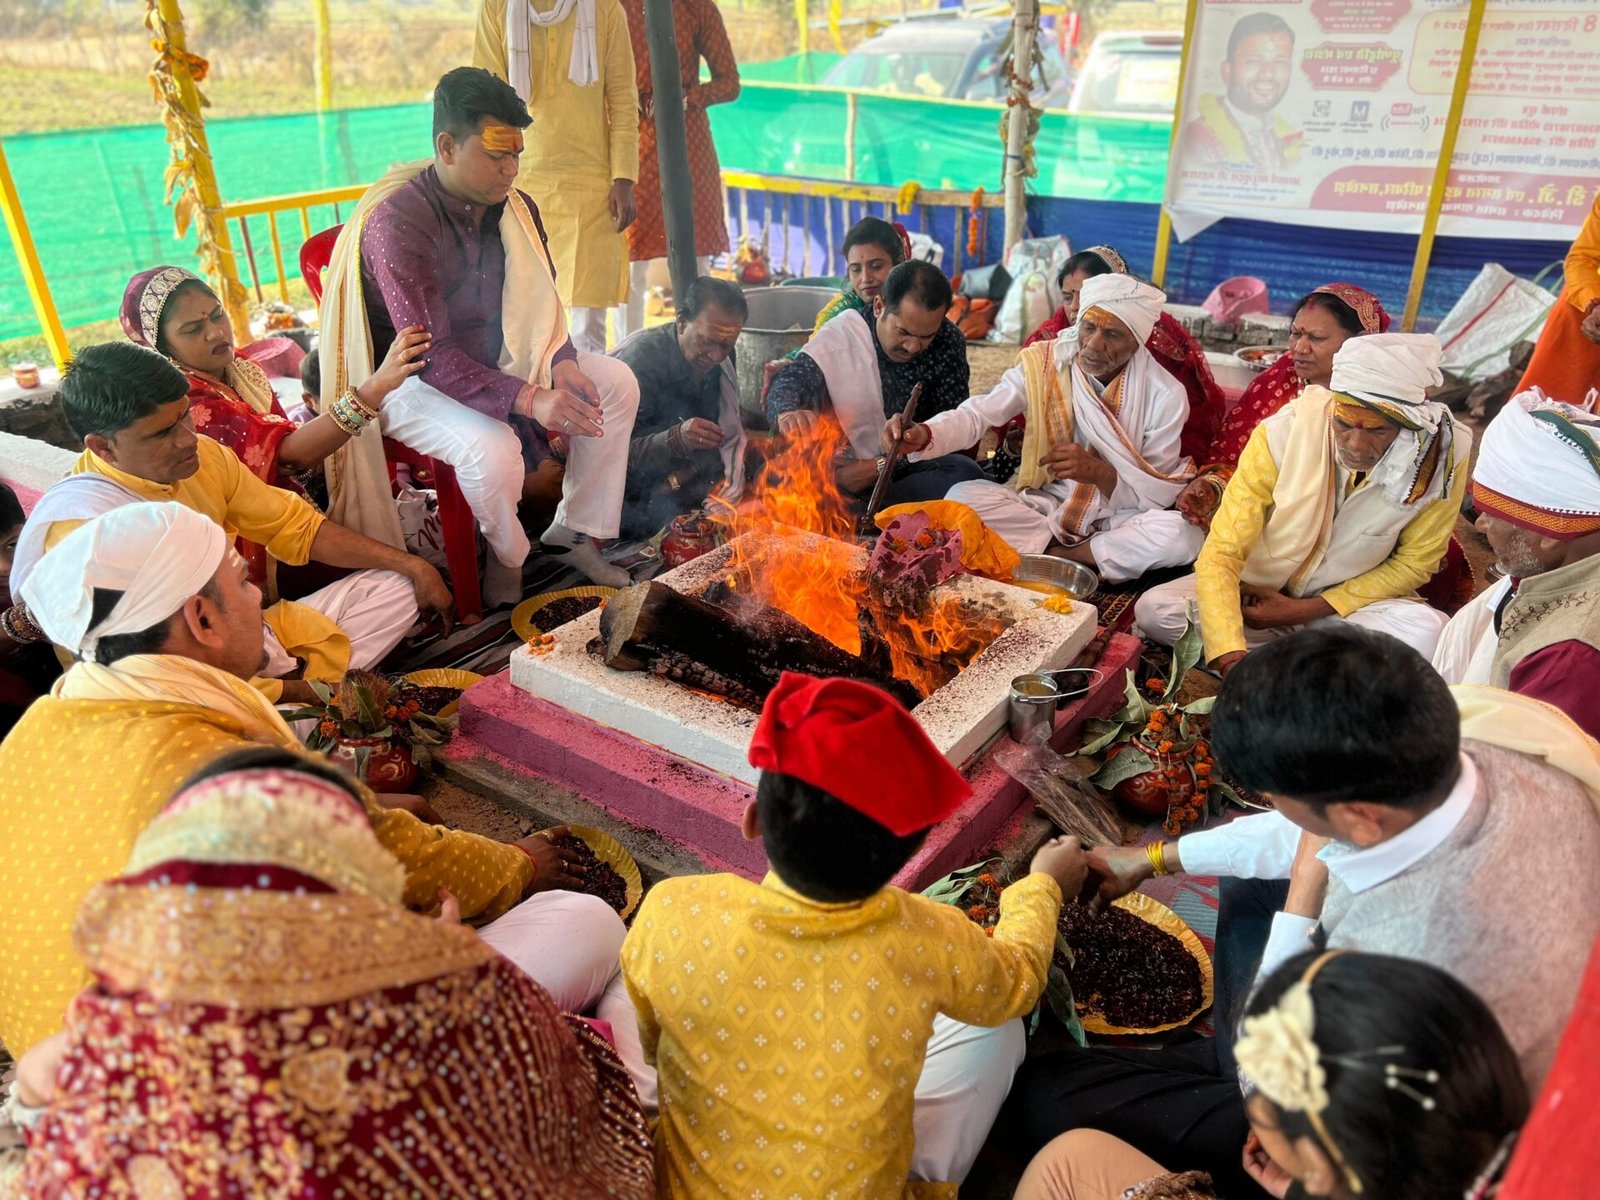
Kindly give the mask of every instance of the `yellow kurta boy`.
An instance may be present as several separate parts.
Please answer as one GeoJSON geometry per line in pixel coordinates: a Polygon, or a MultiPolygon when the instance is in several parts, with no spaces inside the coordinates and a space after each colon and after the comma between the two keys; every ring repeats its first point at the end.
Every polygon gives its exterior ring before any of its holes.
{"type": "Polygon", "coordinates": [[[764,771],[743,831],[762,838],[772,870],[759,884],[731,875],[678,878],[659,883],[648,895],[622,948],[623,977],[637,1010],[643,1054],[659,1071],[660,1119],[655,1136],[658,1194],[676,1200],[734,1196],[954,1197],[994,1118],[1022,1052],[1019,1026],[1013,1058],[987,1029],[988,1044],[957,1064],[947,1048],[929,1049],[936,1022],[1002,1027],[1034,1008],[1044,991],[1064,887],[1075,891],[1084,880],[1084,855],[1073,839],[1058,839],[1036,855],[1033,872],[1005,892],[992,937],[960,911],[885,884],[919,847],[927,830],[970,797],[970,788],[905,710],[879,689],[853,681],[785,674],[769,696],[752,739],[750,761],[764,771]],[[959,1098],[925,1122],[918,1085],[937,1057],[959,1098]]]}

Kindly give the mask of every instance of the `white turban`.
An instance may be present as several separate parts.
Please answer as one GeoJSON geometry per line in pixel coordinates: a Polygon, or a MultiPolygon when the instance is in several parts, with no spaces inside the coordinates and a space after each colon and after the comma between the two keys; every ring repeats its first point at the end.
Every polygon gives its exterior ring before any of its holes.
{"type": "Polygon", "coordinates": [[[1549,399],[1536,387],[1511,399],[1485,429],[1473,480],[1473,498],[1478,509],[1541,535],[1565,540],[1600,531],[1600,418],[1579,408],[1549,399]]]}
{"type": "Polygon", "coordinates": [[[1329,390],[1352,399],[1407,428],[1436,429],[1447,414],[1444,406],[1428,402],[1426,390],[1443,382],[1440,364],[1442,349],[1438,339],[1429,334],[1380,333],[1347,339],[1334,354],[1329,390]]]}
{"type": "Polygon", "coordinates": [[[221,526],[178,502],[128,504],[85,522],[44,555],[20,589],[33,618],[54,643],[89,661],[100,638],[146,631],[170,617],[213,578],[226,553],[229,541],[221,526]],[[95,590],[100,589],[123,593],[108,615],[91,629],[95,590]]]}
{"type": "Polygon", "coordinates": [[[1087,313],[1090,309],[1098,308],[1121,320],[1134,334],[1142,346],[1148,340],[1161,314],[1166,295],[1161,290],[1143,283],[1125,274],[1105,274],[1088,278],[1080,287],[1080,313],[1087,313]]]}

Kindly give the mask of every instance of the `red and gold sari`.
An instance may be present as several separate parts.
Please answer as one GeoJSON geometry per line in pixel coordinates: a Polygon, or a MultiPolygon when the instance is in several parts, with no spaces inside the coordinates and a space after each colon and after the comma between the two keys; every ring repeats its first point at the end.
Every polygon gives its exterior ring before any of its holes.
{"type": "Polygon", "coordinates": [[[125,875],[91,891],[79,915],[74,942],[97,980],[68,1010],[66,1055],[46,1114],[30,1138],[24,1193],[33,1196],[123,1195],[218,1200],[223,1197],[308,1198],[453,1197],[644,1200],[654,1194],[650,1143],[632,1083],[606,1043],[578,1020],[564,1017],[542,989],[463,926],[414,915],[398,907],[404,870],[378,843],[358,802],[340,787],[295,770],[222,774],[186,790],[140,836],[125,875]]]}

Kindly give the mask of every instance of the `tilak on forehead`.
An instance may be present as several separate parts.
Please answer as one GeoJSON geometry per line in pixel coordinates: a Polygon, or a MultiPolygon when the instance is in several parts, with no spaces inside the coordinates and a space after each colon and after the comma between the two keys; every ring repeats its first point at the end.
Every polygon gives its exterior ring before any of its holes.
{"type": "Polygon", "coordinates": [[[480,135],[484,149],[492,153],[522,153],[524,149],[524,140],[522,130],[512,126],[496,123],[488,123],[483,126],[480,135]]]}

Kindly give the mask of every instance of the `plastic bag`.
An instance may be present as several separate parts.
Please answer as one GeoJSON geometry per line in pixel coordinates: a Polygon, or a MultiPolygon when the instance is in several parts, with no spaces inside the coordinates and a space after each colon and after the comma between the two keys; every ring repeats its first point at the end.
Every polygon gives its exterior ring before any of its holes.
{"type": "Polygon", "coordinates": [[[929,262],[942,269],[945,247],[926,234],[918,232],[909,234],[912,259],[929,262]]]}
{"type": "Polygon", "coordinates": [[[1049,317],[1060,304],[1060,291],[1055,278],[1071,253],[1070,244],[1064,236],[1046,238],[1024,239],[1018,242],[1007,255],[1005,265],[1013,281],[1000,308],[994,331],[988,336],[991,341],[1017,343],[1049,317]]]}
{"type": "Polygon", "coordinates": [[[443,542],[442,526],[438,511],[436,492],[416,488],[407,482],[398,486],[395,501],[407,550],[440,569],[445,569],[447,565],[443,542]]]}
{"type": "Polygon", "coordinates": [[[1557,295],[1540,284],[1559,263],[1546,268],[1532,281],[1518,277],[1499,264],[1486,263],[1435,331],[1443,349],[1441,368],[1464,381],[1477,382],[1509,369],[1511,354],[1520,341],[1536,341],[1557,295]]]}

